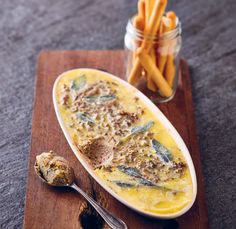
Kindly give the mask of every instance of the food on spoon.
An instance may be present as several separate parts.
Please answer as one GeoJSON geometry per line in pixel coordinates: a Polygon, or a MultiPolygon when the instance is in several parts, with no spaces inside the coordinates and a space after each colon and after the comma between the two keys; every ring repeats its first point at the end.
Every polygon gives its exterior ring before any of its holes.
{"type": "Polygon", "coordinates": [[[53,185],[59,185],[72,184],[74,180],[74,174],[73,170],[69,165],[68,161],[66,161],[63,157],[59,156],[54,152],[52,151],[48,151],[50,152],[44,152],[41,154],[36,156],[36,161],[34,167],[37,173],[38,174],[50,184],[53,185]]]}
{"type": "Polygon", "coordinates": [[[149,109],[145,103],[140,99],[128,88],[117,80],[112,78],[107,74],[100,71],[89,69],[80,69],[71,71],[62,76],[56,85],[55,91],[57,108],[67,132],[82,158],[87,161],[98,178],[117,194],[131,205],[143,211],[153,213],[164,214],[175,213],[182,209],[192,201],[193,191],[192,181],[189,169],[184,156],[171,136],[168,131],[157,118],[155,113],[149,109]],[[74,80],[79,80],[81,76],[86,76],[86,82],[80,89],[76,91],[69,87],[74,80]],[[61,101],[64,94],[64,88],[69,88],[68,95],[71,102],[69,107],[61,101]],[[81,114],[86,114],[85,118],[81,118],[81,114]]]}

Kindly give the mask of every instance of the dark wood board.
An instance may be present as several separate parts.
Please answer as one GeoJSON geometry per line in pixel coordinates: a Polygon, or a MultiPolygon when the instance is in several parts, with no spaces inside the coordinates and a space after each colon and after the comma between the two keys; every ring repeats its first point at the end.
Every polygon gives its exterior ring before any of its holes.
{"type": "Polygon", "coordinates": [[[136,229],[146,229],[150,228],[165,229],[179,228],[184,229],[203,229],[208,228],[208,220],[204,189],[204,185],[194,117],[190,77],[186,61],[181,60],[181,75],[178,89],[174,98],[171,102],[157,105],[163,112],[176,128],[184,140],[191,154],[196,170],[198,185],[198,191],[197,198],[192,208],[184,215],[174,220],[158,220],[145,217],[131,210],[119,202],[98,185],[88,174],[79,162],[74,155],[67,142],[58,123],[54,110],[52,100],[52,90],[53,84],[58,75],[65,71],[75,68],[84,67],[98,68],[123,78],[124,76],[124,51],[120,50],[112,51],[87,51],[44,51],[39,54],[36,76],[36,85],[33,118],[32,123],[32,132],[31,149],[29,155],[28,174],[25,209],[24,226],[25,229],[53,229],[68,228],[66,229],[82,228],[81,223],[86,228],[107,228],[109,227],[96,215],[93,210],[80,195],[69,189],[49,187],[41,182],[35,175],[33,167],[36,155],[44,151],[52,149],[67,159],[74,168],[77,179],[76,181],[80,186],[84,190],[91,195],[102,205],[111,211],[126,222],[129,228],[136,229]]]}

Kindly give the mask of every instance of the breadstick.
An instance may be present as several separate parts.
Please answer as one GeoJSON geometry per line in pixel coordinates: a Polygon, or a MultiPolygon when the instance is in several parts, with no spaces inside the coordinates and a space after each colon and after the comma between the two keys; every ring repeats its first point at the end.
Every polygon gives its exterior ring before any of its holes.
{"type": "MultiPolygon", "coordinates": [[[[163,41],[160,43],[158,56],[157,61],[157,65],[159,69],[162,74],[164,73],[164,68],[167,60],[168,50],[167,43],[163,41]]],[[[161,22],[161,26],[159,31],[159,35],[161,36],[165,33],[170,31],[171,29],[171,20],[168,18],[164,16],[163,17],[161,22]]]]}
{"type": "Polygon", "coordinates": [[[146,5],[145,9],[145,13],[146,17],[145,20],[145,24],[148,25],[149,20],[151,16],[155,0],[145,0],[145,7],[146,5]]]}
{"type": "MultiPolygon", "coordinates": [[[[147,28],[145,28],[145,33],[149,34],[151,36],[155,36],[156,33],[159,28],[161,20],[162,17],[165,9],[166,8],[167,0],[160,0],[155,2],[153,10],[148,23],[147,28]]],[[[151,46],[152,48],[152,43],[148,38],[144,38],[143,42],[141,47],[147,51],[147,53],[149,53],[151,46]]]]}
{"type": "MultiPolygon", "coordinates": [[[[173,83],[176,72],[174,60],[173,49],[176,44],[175,45],[176,42],[175,41],[173,45],[172,43],[169,48],[169,56],[168,54],[165,70],[165,74],[167,81],[171,88],[173,87],[173,83]]],[[[170,20],[171,18],[171,29],[173,30],[176,26],[176,14],[172,11],[171,11],[167,13],[167,16],[170,20]]]]}
{"type": "MultiPolygon", "coordinates": [[[[154,4],[154,1],[156,0],[145,0],[145,16],[146,14],[145,23],[145,28],[149,27],[148,26],[148,23],[150,19],[152,12],[154,4]]],[[[155,84],[152,79],[149,75],[150,74],[146,73],[147,77],[147,88],[152,91],[154,92],[158,90],[157,89],[155,85],[155,84]]],[[[150,55],[154,62],[155,60],[156,62],[155,52],[153,48],[153,46],[150,51],[150,55]]]]}
{"type": "Polygon", "coordinates": [[[166,15],[167,15],[167,19],[168,18],[171,20],[172,24],[172,28],[173,30],[176,26],[176,21],[177,17],[175,12],[173,11],[168,11],[166,15]]]}
{"type": "MultiPolygon", "coordinates": [[[[140,18],[138,14],[136,14],[133,18],[133,19],[132,23],[135,28],[139,30],[143,30],[144,26],[142,19],[140,18]]],[[[136,53],[135,55],[135,50],[137,46],[138,46],[140,45],[136,43],[139,43],[135,40],[134,39],[134,44],[135,48],[133,52],[133,59],[135,59],[136,53]]]]}
{"type": "MultiPolygon", "coordinates": [[[[150,34],[150,36],[154,36],[156,33],[160,25],[160,22],[165,9],[166,8],[167,0],[160,0],[155,2],[154,7],[148,24],[146,29],[146,26],[144,32],[150,34]]],[[[136,78],[137,78],[136,74],[137,74],[140,67],[140,63],[139,61],[135,61],[135,63],[131,71],[128,80],[130,84],[134,83],[136,78]]],[[[148,54],[152,46],[152,42],[151,42],[146,38],[144,38],[144,39],[141,46],[142,50],[146,50],[148,54]]]]}
{"type": "MultiPolygon", "coordinates": [[[[136,14],[133,19],[133,25],[136,29],[141,30],[143,31],[144,27],[144,20],[137,14],[136,14]]],[[[132,59],[132,65],[134,64],[136,57],[136,48],[140,46],[140,42],[135,40],[134,41],[134,47],[132,59]]],[[[140,76],[140,71],[139,74],[140,76]]]]}
{"type": "Polygon", "coordinates": [[[176,71],[175,70],[174,56],[173,55],[169,55],[167,59],[165,71],[165,74],[167,81],[171,88],[173,88],[173,84],[176,71]]]}
{"type": "MultiPolygon", "coordinates": [[[[144,31],[145,23],[145,0],[139,0],[138,5],[138,14],[134,17],[133,22],[133,26],[139,30],[140,30],[144,31]]],[[[133,82],[132,84],[135,84],[139,77],[140,78],[142,74],[142,68],[143,67],[139,66],[136,73],[136,77],[133,82]]],[[[133,67],[135,64],[137,59],[136,56],[136,50],[133,51],[132,63],[133,67]]],[[[140,46],[140,44],[137,44],[137,46],[140,46]]]]}
{"type": "Polygon", "coordinates": [[[130,75],[128,79],[128,82],[133,85],[137,82],[141,75],[140,76],[141,69],[142,71],[142,66],[141,66],[138,58],[135,58],[133,65],[133,67],[130,72],[130,75]],[[133,77],[130,77],[131,76],[133,77]]]}
{"type": "Polygon", "coordinates": [[[138,29],[143,31],[144,29],[144,24],[143,17],[142,19],[139,15],[135,15],[133,19],[133,26],[138,29]]]}
{"type": "Polygon", "coordinates": [[[156,65],[148,54],[144,52],[140,52],[139,54],[138,52],[138,58],[145,70],[146,70],[160,90],[161,94],[166,97],[170,97],[172,94],[172,90],[171,88],[166,81],[159,70],[156,66],[156,65]]]}
{"type": "MultiPolygon", "coordinates": [[[[157,88],[155,84],[152,79],[152,78],[148,72],[147,73],[147,85],[148,89],[154,92],[158,91],[157,90],[157,88]]],[[[155,52],[154,48],[152,48],[150,54],[150,56],[153,62],[156,63],[156,59],[155,52]]]]}
{"type": "Polygon", "coordinates": [[[145,0],[139,0],[138,3],[138,12],[139,18],[140,16],[143,20],[144,25],[145,23],[145,9],[146,11],[145,4],[145,0]]]}

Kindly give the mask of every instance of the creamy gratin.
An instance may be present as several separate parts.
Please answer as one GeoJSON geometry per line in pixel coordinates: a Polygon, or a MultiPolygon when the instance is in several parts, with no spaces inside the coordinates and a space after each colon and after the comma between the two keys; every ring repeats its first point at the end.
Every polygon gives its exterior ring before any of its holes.
{"type": "Polygon", "coordinates": [[[110,188],[130,204],[143,211],[161,214],[177,213],[192,201],[192,182],[190,172],[184,157],[177,145],[168,132],[160,122],[152,111],[129,89],[108,75],[100,71],[84,69],[67,72],[60,80],[57,85],[56,92],[56,98],[60,114],[67,130],[74,144],[87,161],[92,167],[96,175],[110,188]]]}

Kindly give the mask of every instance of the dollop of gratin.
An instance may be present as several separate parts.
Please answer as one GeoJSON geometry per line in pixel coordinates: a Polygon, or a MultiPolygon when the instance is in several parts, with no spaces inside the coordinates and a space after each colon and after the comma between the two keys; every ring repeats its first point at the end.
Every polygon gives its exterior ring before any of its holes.
{"type": "Polygon", "coordinates": [[[44,152],[41,154],[36,156],[35,169],[40,176],[48,183],[52,185],[69,185],[73,183],[74,179],[74,172],[72,168],[69,165],[68,161],[63,158],[63,157],[59,156],[54,152],[52,151],[48,151],[50,152],[44,152]]]}

